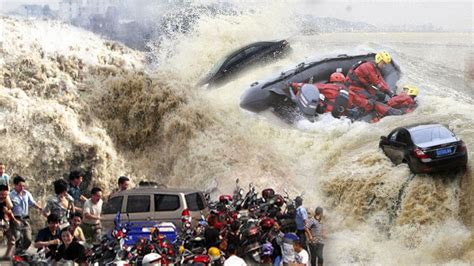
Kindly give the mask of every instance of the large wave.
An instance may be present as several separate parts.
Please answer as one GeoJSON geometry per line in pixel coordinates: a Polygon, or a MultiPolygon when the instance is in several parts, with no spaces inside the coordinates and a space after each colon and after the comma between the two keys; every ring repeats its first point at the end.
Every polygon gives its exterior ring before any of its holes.
{"type": "Polygon", "coordinates": [[[468,263],[474,260],[472,159],[466,172],[437,175],[418,175],[411,179],[407,165],[393,166],[377,147],[379,137],[399,125],[431,121],[447,124],[468,144],[470,159],[473,155],[469,145],[474,142],[472,107],[473,100],[467,83],[461,82],[468,73],[463,60],[451,61],[453,53],[459,58],[466,57],[470,51],[469,34],[443,33],[439,34],[328,33],[301,37],[291,9],[280,4],[236,15],[201,16],[191,32],[186,32],[160,44],[159,65],[151,67],[145,61],[146,55],[126,48],[119,44],[103,40],[87,32],[54,22],[2,19],[0,23],[6,34],[2,47],[0,103],[2,119],[0,124],[4,155],[0,158],[7,163],[8,171],[30,176],[29,187],[41,200],[53,190],[45,185],[74,169],[82,169],[90,172],[88,181],[110,189],[119,174],[130,174],[134,180],[151,179],[172,186],[189,186],[221,192],[230,192],[237,177],[244,183],[254,182],[259,188],[274,187],[278,192],[287,187],[294,195],[304,192],[305,206],[312,209],[318,205],[325,207],[329,237],[325,250],[328,263],[394,264],[423,263],[468,263]],[[392,53],[406,75],[400,83],[410,83],[421,87],[420,107],[411,114],[400,117],[389,117],[376,124],[351,123],[325,116],[315,123],[302,121],[295,127],[286,126],[270,114],[254,115],[241,110],[238,106],[240,94],[252,82],[301,61],[307,56],[362,50],[371,51],[385,48],[392,53]],[[192,86],[218,59],[236,47],[258,40],[289,37],[294,51],[291,55],[275,63],[251,69],[217,90],[206,90],[192,86]],[[62,38],[51,37],[60,32],[62,38]]]}

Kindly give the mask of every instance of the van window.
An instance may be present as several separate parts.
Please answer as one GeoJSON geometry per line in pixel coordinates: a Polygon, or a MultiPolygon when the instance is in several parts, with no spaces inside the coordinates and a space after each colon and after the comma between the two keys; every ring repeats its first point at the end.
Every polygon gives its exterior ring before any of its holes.
{"type": "Polygon", "coordinates": [[[172,211],[176,210],[180,208],[180,203],[179,196],[175,195],[160,194],[156,194],[154,195],[155,207],[155,211],[172,211]]]}
{"type": "Polygon", "coordinates": [[[186,202],[189,210],[192,211],[196,211],[203,210],[205,207],[204,201],[200,193],[194,193],[186,195],[185,196],[186,202]]]}
{"type": "Polygon", "coordinates": [[[105,205],[103,209],[103,214],[115,214],[121,210],[123,200],[123,196],[118,196],[110,199],[105,205]]]}
{"type": "Polygon", "coordinates": [[[150,211],[150,196],[148,195],[130,195],[128,196],[127,207],[127,213],[131,213],[148,212],[150,211]]]}

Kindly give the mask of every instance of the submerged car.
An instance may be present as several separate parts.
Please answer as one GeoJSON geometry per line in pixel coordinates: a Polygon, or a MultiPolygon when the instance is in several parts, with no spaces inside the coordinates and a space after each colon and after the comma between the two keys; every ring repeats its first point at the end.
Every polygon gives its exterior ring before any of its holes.
{"type": "Polygon", "coordinates": [[[427,173],[457,168],[466,167],[468,158],[466,144],[450,130],[444,126],[439,124],[420,124],[416,125],[395,128],[388,136],[381,136],[379,146],[394,164],[407,163],[410,169],[414,173],[427,173]]]}
{"type": "Polygon", "coordinates": [[[289,43],[285,40],[281,40],[279,41],[274,41],[256,42],[243,47],[229,54],[217,62],[203,79],[200,80],[197,85],[200,86],[207,84],[209,86],[222,85],[230,77],[243,69],[243,68],[259,62],[271,60],[281,57],[289,51],[290,47],[289,43]]]}

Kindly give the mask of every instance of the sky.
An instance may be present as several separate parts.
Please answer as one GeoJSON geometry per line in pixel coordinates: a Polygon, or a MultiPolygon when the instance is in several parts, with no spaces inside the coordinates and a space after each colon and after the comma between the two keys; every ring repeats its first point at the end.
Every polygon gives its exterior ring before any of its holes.
{"type": "MultiPolygon", "coordinates": [[[[305,6],[301,10],[306,10],[317,16],[326,17],[334,17],[346,20],[365,22],[377,26],[404,25],[417,25],[430,23],[437,27],[441,27],[446,30],[453,31],[473,31],[474,27],[473,23],[474,5],[472,0],[446,0],[442,1],[436,0],[432,1],[420,0],[318,0],[278,0],[280,2],[287,2],[292,4],[299,3],[305,6]]],[[[0,11],[10,10],[22,4],[50,4],[53,8],[60,0],[0,0],[0,11]]],[[[256,2],[262,3],[266,0],[227,0],[230,2],[248,3],[250,5],[256,2]]],[[[150,2],[163,1],[165,0],[149,0],[150,2]]],[[[135,1],[125,0],[129,3],[133,3],[135,1]]],[[[208,2],[211,0],[203,0],[200,2],[208,2]]]]}

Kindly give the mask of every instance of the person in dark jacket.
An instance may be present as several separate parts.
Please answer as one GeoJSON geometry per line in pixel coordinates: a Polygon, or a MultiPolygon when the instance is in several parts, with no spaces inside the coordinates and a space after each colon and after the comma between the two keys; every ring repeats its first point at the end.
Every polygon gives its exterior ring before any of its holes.
{"type": "Polygon", "coordinates": [[[61,230],[61,238],[62,244],[58,247],[56,255],[54,257],[56,261],[64,260],[68,261],[72,261],[81,265],[87,265],[87,261],[86,252],[85,248],[81,244],[74,240],[74,238],[69,227],[66,227],[61,230]]]}

